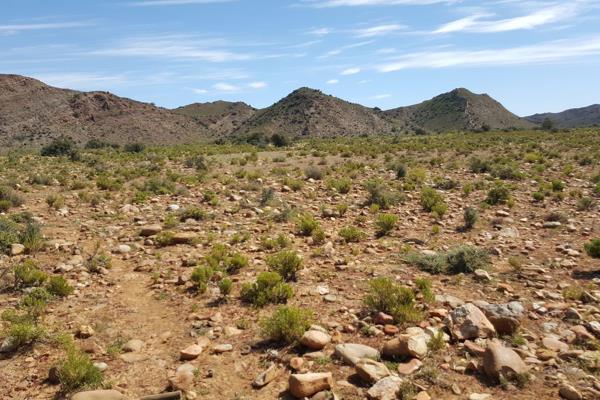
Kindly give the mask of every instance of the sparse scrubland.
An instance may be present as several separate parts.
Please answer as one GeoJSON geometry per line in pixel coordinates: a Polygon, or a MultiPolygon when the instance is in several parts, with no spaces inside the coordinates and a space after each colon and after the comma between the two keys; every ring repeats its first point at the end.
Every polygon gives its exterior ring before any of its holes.
{"type": "Polygon", "coordinates": [[[486,394],[499,399],[600,399],[600,129],[580,129],[560,132],[526,131],[344,138],[295,141],[278,137],[270,147],[223,143],[156,147],[134,143],[121,147],[98,141],[79,147],[64,137],[37,151],[13,151],[0,157],[0,391],[2,399],[64,399],[81,390],[114,389],[132,398],[180,389],[190,399],[275,399],[293,393],[333,392],[342,399],[378,399],[377,390],[387,383],[400,399],[463,399],[486,394]]]}

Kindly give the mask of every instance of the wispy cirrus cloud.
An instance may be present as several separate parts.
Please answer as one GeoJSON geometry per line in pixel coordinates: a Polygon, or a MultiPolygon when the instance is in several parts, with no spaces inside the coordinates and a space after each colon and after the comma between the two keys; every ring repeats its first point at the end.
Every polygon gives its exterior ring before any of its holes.
{"type": "Polygon", "coordinates": [[[148,36],[124,39],[114,46],[96,50],[89,52],[90,55],[134,57],[149,57],[173,59],[184,59],[201,60],[211,62],[218,62],[241,61],[252,59],[254,55],[237,52],[223,48],[225,41],[221,39],[215,39],[197,38],[192,36],[182,35],[165,35],[163,36],[148,36]]]}
{"type": "Polygon", "coordinates": [[[326,58],[338,55],[345,51],[355,48],[366,46],[373,43],[372,39],[367,41],[363,41],[339,47],[329,51],[323,55],[319,56],[319,58],[326,58]]]}
{"type": "Polygon", "coordinates": [[[86,90],[91,90],[94,88],[103,88],[107,85],[123,84],[128,81],[127,77],[123,74],[110,74],[88,73],[78,73],[33,73],[31,76],[47,84],[58,87],[86,90]]]}
{"type": "Polygon", "coordinates": [[[134,6],[140,7],[163,6],[193,5],[211,4],[220,3],[224,3],[233,2],[239,0],[145,0],[141,1],[135,1],[128,4],[134,6]]]}
{"type": "Polygon", "coordinates": [[[416,6],[423,5],[428,5],[446,3],[455,3],[461,0],[303,0],[298,4],[301,5],[317,8],[350,7],[365,6],[382,6],[405,5],[412,5],[416,6]]]}
{"type": "Polygon", "coordinates": [[[338,79],[331,79],[327,81],[326,80],[326,84],[333,85],[340,83],[338,79]]]}
{"type": "Polygon", "coordinates": [[[407,54],[393,59],[376,67],[377,71],[385,73],[408,69],[489,66],[521,65],[538,64],[560,62],[568,60],[575,60],[588,56],[600,56],[600,37],[589,37],[577,39],[546,42],[532,45],[497,49],[473,50],[424,51],[407,54]]]}
{"type": "Polygon", "coordinates": [[[74,28],[88,27],[94,25],[94,22],[90,21],[80,21],[78,22],[63,22],[41,23],[17,24],[8,24],[0,25],[0,34],[11,34],[18,33],[26,31],[47,30],[65,29],[74,28]]]}
{"type": "Polygon", "coordinates": [[[263,81],[254,81],[244,84],[233,84],[225,82],[218,82],[212,85],[211,90],[203,88],[190,88],[194,93],[202,95],[212,93],[210,92],[226,94],[241,93],[250,90],[258,90],[266,88],[269,85],[263,81]]]}
{"type": "Polygon", "coordinates": [[[373,26],[366,28],[362,28],[354,30],[354,36],[362,38],[384,36],[400,31],[405,30],[406,26],[399,24],[393,23],[391,24],[384,24],[373,26]]]}
{"type": "Polygon", "coordinates": [[[342,71],[341,74],[341,75],[345,76],[357,74],[361,72],[361,68],[355,67],[351,67],[353,68],[348,68],[342,71]]]}
{"type": "Polygon", "coordinates": [[[495,14],[487,13],[482,13],[469,16],[448,23],[441,26],[432,33],[439,34],[445,33],[464,32],[490,33],[532,29],[541,26],[566,20],[578,15],[582,9],[582,2],[575,1],[564,4],[555,5],[535,10],[529,14],[511,18],[497,19],[489,19],[495,14]]]}

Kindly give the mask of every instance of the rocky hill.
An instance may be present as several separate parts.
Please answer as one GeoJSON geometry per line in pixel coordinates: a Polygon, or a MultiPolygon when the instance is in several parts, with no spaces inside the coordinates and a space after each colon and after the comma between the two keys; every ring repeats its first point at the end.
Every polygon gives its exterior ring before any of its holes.
{"type": "Polygon", "coordinates": [[[600,104],[596,104],[590,106],[579,108],[570,109],[557,113],[547,113],[535,114],[524,118],[534,124],[540,124],[547,118],[551,120],[557,128],[566,128],[587,127],[600,125],[600,104]]]}
{"type": "Polygon", "coordinates": [[[475,94],[464,88],[458,88],[421,103],[415,105],[393,109],[385,112],[402,130],[413,130],[421,128],[427,131],[436,132],[487,129],[532,128],[533,124],[517,116],[509,111],[498,102],[486,94],[475,94]]]}
{"type": "Polygon", "coordinates": [[[93,138],[120,144],[138,142],[157,144],[170,144],[196,141],[209,136],[209,128],[193,119],[167,109],[157,107],[153,105],[119,97],[107,92],[82,92],[52,87],[34,79],[15,75],[0,75],[0,145],[17,144],[24,146],[37,146],[61,135],[67,135],[82,144],[93,138]]]}
{"type": "Polygon", "coordinates": [[[270,135],[277,133],[282,133],[294,137],[304,137],[353,136],[367,134],[380,134],[391,133],[392,125],[382,112],[357,104],[351,103],[310,88],[300,88],[268,108],[260,110],[234,133],[240,135],[259,133],[270,135]]]}
{"type": "Polygon", "coordinates": [[[209,129],[214,136],[222,136],[227,135],[241,127],[247,120],[254,116],[257,110],[245,103],[239,102],[216,101],[205,103],[195,103],[172,110],[179,114],[187,116],[192,118],[209,129]]]}

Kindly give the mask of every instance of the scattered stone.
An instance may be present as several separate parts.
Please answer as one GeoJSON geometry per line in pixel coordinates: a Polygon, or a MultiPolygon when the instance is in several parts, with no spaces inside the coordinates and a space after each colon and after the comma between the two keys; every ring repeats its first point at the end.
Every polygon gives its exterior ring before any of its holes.
{"type": "Polygon", "coordinates": [[[558,352],[564,352],[569,350],[569,345],[551,336],[547,336],[542,339],[542,343],[545,348],[558,352]]]}
{"type": "Polygon", "coordinates": [[[510,348],[503,346],[501,342],[497,340],[490,340],[483,357],[483,367],[486,374],[492,379],[499,380],[500,376],[510,376],[516,374],[526,373],[529,369],[518,354],[510,348]]]}
{"type": "Polygon", "coordinates": [[[355,366],[358,376],[365,381],[369,383],[375,383],[380,380],[386,377],[392,375],[386,365],[380,362],[367,358],[363,358],[357,362],[355,366]]]}
{"type": "Polygon", "coordinates": [[[289,382],[289,391],[294,397],[301,398],[311,396],[321,391],[331,389],[333,382],[332,374],[328,372],[329,373],[318,373],[296,374],[290,375],[289,382]]]}
{"type": "Polygon", "coordinates": [[[94,390],[92,391],[86,391],[77,393],[72,396],[70,400],[126,400],[125,396],[119,392],[115,390],[94,390]]]}
{"type": "Polygon", "coordinates": [[[560,388],[559,390],[559,394],[561,398],[563,398],[567,400],[582,400],[583,398],[581,394],[572,386],[567,384],[563,384],[560,388]]]}
{"type": "Polygon", "coordinates": [[[334,353],[337,357],[341,359],[346,363],[353,366],[362,358],[367,358],[376,360],[380,358],[380,354],[378,350],[368,346],[360,344],[348,343],[340,344],[335,347],[334,353]]]}
{"type": "Polygon", "coordinates": [[[95,332],[94,331],[92,327],[88,325],[82,325],[77,329],[76,336],[79,338],[85,339],[93,336],[95,332]]]}
{"type": "Polygon", "coordinates": [[[143,226],[140,231],[140,236],[147,237],[156,235],[162,231],[163,230],[161,225],[157,224],[153,225],[151,225],[143,226]]]}
{"type": "Polygon", "coordinates": [[[367,391],[367,395],[368,399],[373,400],[396,400],[403,380],[401,378],[394,376],[389,376],[380,380],[376,383],[367,391]]]}
{"type": "Polygon", "coordinates": [[[132,339],[128,341],[122,346],[122,350],[126,352],[139,352],[142,348],[144,346],[144,342],[142,340],[136,339],[132,339]]]}
{"type": "Polygon", "coordinates": [[[524,314],[525,310],[523,306],[520,302],[514,301],[504,304],[491,304],[480,307],[481,309],[492,324],[497,332],[502,335],[511,335],[515,333],[520,326],[520,322],[524,314]]]}
{"type": "Polygon", "coordinates": [[[25,247],[23,244],[17,243],[13,243],[12,245],[11,243],[10,254],[14,256],[22,254],[25,252],[25,247]]]}
{"type": "Polygon", "coordinates": [[[470,394],[468,399],[471,400],[484,400],[491,399],[491,394],[483,394],[477,393],[473,393],[471,394],[470,394]]]}
{"type": "Polygon", "coordinates": [[[495,329],[491,322],[487,319],[485,315],[481,310],[471,303],[468,303],[454,309],[446,320],[446,324],[452,335],[455,339],[460,340],[494,337],[495,333],[495,329]]]}
{"type": "Polygon", "coordinates": [[[203,347],[197,344],[193,344],[180,351],[180,359],[183,360],[192,360],[196,358],[202,353],[203,349],[203,347]]]}
{"type": "Polygon", "coordinates": [[[177,390],[182,390],[186,391],[192,389],[194,381],[194,372],[197,368],[191,364],[187,363],[179,366],[175,372],[174,376],[169,378],[169,382],[172,389],[177,390]]]}
{"type": "Polygon", "coordinates": [[[409,375],[415,372],[420,369],[423,364],[419,359],[415,358],[414,358],[409,361],[410,362],[403,363],[399,363],[397,367],[397,370],[400,375],[409,375]]]}
{"type": "Polygon", "coordinates": [[[301,344],[311,350],[319,350],[323,349],[326,345],[330,343],[332,337],[326,333],[316,330],[307,330],[301,338],[300,341],[301,344]]]}
{"type": "Polygon", "coordinates": [[[222,345],[217,345],[213,347],[213,352],[217,353],[218,354],[232,351],[233,349],[233,345],[229,344],[220,344],[222,345]]]}
{"type": "Polygon", "coordinates": [[[257,388],[261,388],[265,386],[277,378],[281,372],[277,365],[273,363],[264,371],[259,374],[252,383],[253,387],[257,388]]]}
{"type": "Polygon", "coordinates": [[[397,356],[400,357],[411,357],[422,358],[428,353],[428,343],[430,339],[430,336],[424,333],[420,333],[415,335],[404,334],[385,343],[382,352],[384,356],[393,357],[397,356]]]}

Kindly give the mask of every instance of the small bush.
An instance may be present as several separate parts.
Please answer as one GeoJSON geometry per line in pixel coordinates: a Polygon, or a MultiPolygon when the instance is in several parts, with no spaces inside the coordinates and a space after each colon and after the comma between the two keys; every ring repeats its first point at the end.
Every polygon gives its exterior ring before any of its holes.
{"type": "Polygon", "coordinates": [[[424,278],[415,278],[415,283],[425,302],[430,303],[435,300],[435,296],[432,289],[432,283],[430,279],[424,278]]]}
{"type": "Polygon", "coordinates": [[[243,301],[250,303],[257,307],[262,307],[269,303],[278,304],[285,303],[292,297],[293,293],[292,287],[284,282],[282,277],[277,272],[263,272],[258,275],[255,284],[247,283],[242,286],[240,296],[243,301]]]}
{"type": "Polygon", "coordinates": [[[410,323],[419,322],[423,317],[421,312],[415,308],[413,291],[409,288],[398,285],[390,279],[386,277],[374,278],[369,282],[370,290],[364,300],[364,304],[371,313],[379,312],[383,312],[394,317],[395,322],[400,323],[410,323]]]}
{"type": "Polygon", "coordinates": [[[330,188],[335,190],[339,193],[341,194],[345,194],[349,193],[352,187],[352,180],[348,178],[344,177],[341,177],[343,178],[329,180],[328,185],[330,188]]]}
{"type": "Polygon", "coordinates": [[[67,352],[67,358],[61,361],[57,366],[57,375],[63,392],[68,393],[81,388],[93,389],[99,387],[102,383],[103,378],[102,373],[93,363],[87,354],[73,348],[69,348],[67,352]]]}
{"type": "Polygon", "coordinates": [[[20,242],[24,245],[25,249],[28,253],[32,253],[36,252],[40,250],[44,247],[44,241],[40,226],[38,223],[32,221],[28,221],[23,229],[20,234],[20,242]]]}
{"type": "Polygon", "coordinates": [[[46,197],[46,202],[50,208],[59,209],[65,206],[65,200],[63,196],[51,194],[46,197]]]}
{"type": "Polygon", "coordinates": [[[390,233],[395,227],[399,218],[393,214],[378,214],[375,222],[376,228],[376,232],[378,236],[384,236],[390,233]]]}
{"type": "Polygon", "coordinates": [[[105,252],[100,250],[99,246],[97,245],[93,254],[86,260],[85,265],[88,271],[93,273],[97,273],[104,269],[110,269],[112,266],[112,261],[110,255],[105,252]]]}
{"type": "Polygon", "coordinates": [[[1,331],[1,335],[17,349],[30,344],[42,338],[45,334],[44,329],[36,323],[36,321],[29,315],[18,315],[12,311],[5,311],[2,315],[2,319],[7,323],[7,327],[1,331]]]}
{"type": "Polygon", "coordinates": [[[370,181],[365,184],[365,188],[368,192],[369,196],[367,200],[367,205],[376,205],[383,209],[388,209],[392,206],[398,204],[399,200],[400,200],[398,195],[390,190],[383,182],[377,181],[370,181]]]}
{"type": "Polygon", "coordinates": [[[594,206],[594,200],[591,198],[586,196],[579,199],[577,205],[577,210],[580,211],[587,211],[591,210],[594,206]]]}
{"type": "Polygon", "coordinates": [[[6,211],[12,207],[18,207],[24,203],[24,199],[19,195],[12,189],[8,187],[4,186],[0,186],[0,202],[5,206],[0,207],[0,211],[6,211]]]}
{"type": "Polygon", "coordinates": [[[215,274],[215,270],[210,266],[197,266],[193,271],[191,276],[191,280],[196,283],[197,289],[200,294],[205,293],[208,288],[208,284],[212,278],[215,274]]]}
{"type": "Polygon", "coordinates": [[[320,180],[322,179],[325,173],[324,170],[316,166],[310,166],[305,169],[305,175],[307,179],[320,180]]]}
{"type": "Polygon", "coordinates": [[[469,165],[471,172],[476,173],[482,173],[489,172],[491,169],[491,163],[487,160],[483,160],[479,158],[475,157],[470,160],[469,165]]]}
{"type": "Polygon", "coordinates": [[[221,295],[225,297],[229,295],[231,292],[233,284],[232,280],[228,278],[224,278],[220,280],[218,285],[219,289],[221,295]]]}
{"type": "Polygon", "coordinates": [[[284,250],[267,258],[267,264],[271,270],[277,272],[285,281],[296,280],[296,273],[302,268],[302,261],[295,251],[289,250],[284,250]]]}
{"type": "Polygon", "coordinates": [[[488,252],[484,250],[471,246],[464,245],[450,250],[446,253],[446,257],[448,265],[448,271],[451,273],[471,273],[477,269],[488,269],[491,263],[490,257],[488,252]]]}
{"type": "Polygon", "coordinates": [[[365,238],[365,233],[359,229],[353,226],[348,226],[340,229],[338,233],[341,238],[347,243],[355,242],[359,242],[365,238]]]}
{"type": "Polygon", "coordinates": [[[505,204],[510,198],[510,191],[506,186],[498,184],[491,188],[488,192],[485,202],[491,205],[505,204]]]}
{"type": "Polygon", "coordinates": [[[74,141],[68,137],[62,136],[55,139],[41,149],[40,154],[43,156],[50,156],[54,157],[61,156],[71,156],[77,152],[76,146],[74,141]]]}
{"type": "Polygon", "coordinates": [[[276,342],[288,344],[295,344],[309,328],[314,318],[312,311],[290,306],[280,306],[272,315],[272,316],[261,321],[262,330],[264,335],[271,340],[276,342]]]}
{"type": "Polygon", "coordinates": [[[433,212],[436,206],[436,205],[444,203],[442,195],[434,189],[430,187],[424,187],[421,192],[421,204],[424,210],[428,212],[433,212]]]}
{"type": "Polygon", "coordinates": [[[156,243],[159,247],[164,247],[172,245],[174,242],[174,233],[170,231],[163,231],[157,234],[155,241],[156,243]]]}
{"type": "Polygon", "coordinates": [[[22,263],[18,265],[13,268],[14,280],[14,288],[29,287],[40,286],[46,281],[48,277],[46,273],[38,268],[36,263],[31,260],[27,260],[22,263]]]}
{"type": "Polygon", "coordinates": [[[597,238],[592,240],[588,243],[584,245],[585,250],[588,255],[593,258],[600,258],[600,238],[597,238]]]}
{"type": "Polygon", "coordinates": [[[312,241],[313,244],[318,245],[322,244],[325,242],[326,236],[325,232],[320,226],[313,230],[313,231],[311,235],[312,241]]]}
{"type": "Polygon", "coordinates": [[[473,228],[477,222],[479,217],[477,212],[474,208],[470,207],[466,207],[464,211],[464,228],[468,230],[473,228]]]}
{"type": "Polygon", "coordinates": [[[11,244],[20,242],[20,236],[19,227],[17,223],[10,219],[0,216],[0,253],[6,253],[10,250],[11,244]]]}
{"type": "Polygon", "coordinates": [[[145,149],[145,145],[141,143],[128,143],[130,144],[126,144],[123,148],[124,151],[130,153],[142,153],[145,149]]]}
{"type": "Polygon", "coordinates": [[[311,236],[313,232],[319,227],[319,223],[315,220],[313,216],[307,213],[298,216],[297,218],[296,225],[299,233],[304,236],[311,236]]]}
{"type": "Polygon", "coordinates": [[[68,283],[64,277],[60,276],[52,276],[48,281],[47,285],[47,289],[49,293],[55,296],[62,297],[68,296],[72,293],[74,289],[68,283]]]}
{"type": "Polygon", "coordinates": [[[207,213],[203,210],[197,207],[190,207],[186,209],[180,214],[180,219],[183,223],[184,222],[189,219],[191,219],[197,221],[201,221],[207,219],[207,213]]]}
{"type": "Polygon", "coordinates": [[[431,274],[436,274],[445,273],[447,270],[447,260],[444,254],[436,253],[438,254],[426,254],[411,252],[406,256],[405,261],[410,264],[416,266],[423,271],[427,272],[431,274]]]}

